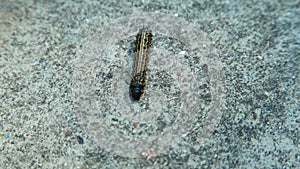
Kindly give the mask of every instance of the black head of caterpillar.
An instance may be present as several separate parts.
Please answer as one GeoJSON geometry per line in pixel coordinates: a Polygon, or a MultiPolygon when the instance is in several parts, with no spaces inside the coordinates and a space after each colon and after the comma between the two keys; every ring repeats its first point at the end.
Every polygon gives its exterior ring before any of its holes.
{"type": "Polygon", "coordinates": [[[141,82],[137,80],[132,80],[130,86],[130,90],[131,98],[136,101],[138,101],[143,93],[144,93],[145,83],[143,82],[141,82]]]}
{"type": "Polygon", "coordinates": [[[131,81],[129,89],[130,90],[130,94],[132,99],[138,101],[143,93],[146,85],[146,71],[148,56],[148,54],[152,38],[152,33],[146,28],[142,28],[139,32],[136,37],[135,50],[134,48],[135,53],[133,65],[133,69],[131,81]]]}

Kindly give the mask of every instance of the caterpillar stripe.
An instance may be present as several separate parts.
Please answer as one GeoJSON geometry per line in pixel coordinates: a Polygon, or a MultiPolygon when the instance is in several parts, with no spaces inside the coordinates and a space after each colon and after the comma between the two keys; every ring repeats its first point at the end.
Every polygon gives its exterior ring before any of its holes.
{"type": "Polygon", "coordinates": [[[130,86],[129,88],[131,97],[134,100],[138,101],[143,93],[144,93],[144,89],[146,85],[146,71],[148,55],[149,50],[152,38],[152,33],[146,28],[142,28],[138,33],[136,37],[135,49],[134,50],[135,53],[133,65],[133,69],[130,86]]]}

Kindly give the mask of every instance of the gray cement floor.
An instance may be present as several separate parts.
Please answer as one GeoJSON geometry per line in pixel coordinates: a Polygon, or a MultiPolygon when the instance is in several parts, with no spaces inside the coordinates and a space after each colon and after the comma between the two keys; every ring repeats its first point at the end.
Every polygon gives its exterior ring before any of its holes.
{"type": "MultiPolygon", "coordinates": [[[[300,1],[229,1],[157,1],[127,2],[109,1],[105,2],[87,1],[14,1],[3,0],[0,4],[0,153],[0,168],[296,168],[300,168],[299,131],[299,106],[300,94],[299,90],[300,46],[300,1]],[[166,48],[171,52],[185,53],[185,46],[179,43],[187,39],[193,44],[201,40],[209,45],[213,45],[212,49],[218,54],[219,60],[223,65],[224,80],[222,84],[224,91],[224,106],[214,119],[214,125],[207,127],[203,117],[195,113],[196,122],[190,124],[191,130],[172,146],[159,153],[147,151],[150,155],[146,157],[140,154],[131,155],[118,153],[108,141],[106,147],[101,136],[108,136],[107,131],[116,132],[140,132],[142,136],[151,135],[153,131],[161,131],[162,123],[154,122],[144,128],[128,121],[116,119],[112,113],[123,108],[114,109],[113,105],[119,101],[125,104],[133,104],[122,99],[115,100],[109,91],[115,88],[104,88],[105,85],[114,87],[110,78],[114,79],[116,74],[105,74],[104,79],[88,77],[101,77],[103,72],[116,71],[121,65],[113,57],[120,58],[130,50],[136,36],[123,36],[126,29],[130,30],[130,23],[124,25],[124,30],[120,30],[119,48],[110,47],[109,32],[100,37],[102,30],[114,30],[115,25],[122,27],[121,23],[116,22],[119,18],[139,16],[148,12],[162,13],[184,19],[200,34],[186,39],[169,40],[163,29],[156,32],[156,39],[163,38],[153,43],[154,47],[166,44],[177,44],[166,48]],[[87,96],[90,105],[83,109],[77,107],[75,102],[83,98],[74,98],[74,74],[83,71],[89,81],[80,85],[92,84],[100,87],[96,94],[87,96]],[[84,58],[86,49],[94,49],[86,44],[93,44],[97,47],[98,42],[102,44],[92,57],[97,64],[78,70],[78,58],[84,58]],[[209,138],[200,143],[204,130],[209,128],[209,138]],[[98,124],[92,121],[100,117],[110,117],[112,121],[101,120],[98,124]],[[97,43],[91,42],[95,36],[97,43]],[[109,103],[108,95],[113,98],[109,103]],[[110,52],[117,51],[117,56],[110,52]],[[98,134],[102,129],[105,134],[98,134]],[[99,54],[99,65],[96,59],[99,54]]],[[[186,92],[184,89],[171,87],[163,89],[167,101],[157,102],[156,107],[146,102],[146,108],[167,112],[164,107],[166,102],[171,105],[169,117],[161,120],[167,127],[180,104],[188,101],[169,98],[171,94],[176,98],[176,91],[186,92]]],[[[191,66],[192,71],[204,75],[205,66],[191,59],[187,59],[189,64],[183,64],[177,68],[181,69],[184,76],[184,66],[191,66]],[[198,63],[201,68],[197,69],[198,63]]],[[[207,91],[212,93],[206,103],[213,103],[215,97],[211,78],[207,91]]],[[[172,83],[171,76],[157,78],[151,71],[149,79],[158,80],[162,78],[172,83]]],[[[116,147],[120,145],[122,138],[112,137],[116,147]]],[[[155,93],[145,92],[145,98],[157,97],[155,93]]],[[[166,23],[155,23],[151,26],[159,28],[166,23]]],[[[217,65],[207,61],[208,70],[217,65]]],[[[179,24],[179,19],[174,21],[174,25],[179,24]]],[[[196,49],[208,49],[200,46],[196,49]]],[[[202,110],[209,107],[202,106],[202,110]]],[[[171,19],[165,21],[171,23],[171,19]]],[[[164,139],[173,140],[169,137],[164,139]]]]}

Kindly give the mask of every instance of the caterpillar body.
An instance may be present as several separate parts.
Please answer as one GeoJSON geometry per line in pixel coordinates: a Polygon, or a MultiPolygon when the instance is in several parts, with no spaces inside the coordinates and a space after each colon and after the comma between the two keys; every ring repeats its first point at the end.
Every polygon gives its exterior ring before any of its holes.
{"type": "Polygon", "coordinates": [[[140,29],[136,37],[135,48],[134,50],[135,54],[134,58],[132,75],[131,80],[130,87],[129,87],[131,98],[136,101],[138,101],[143,93],[144,93],[144,89],[146,85],[146,72],[147,64],[149,49],[151,44],[152,36],[153,36],[151,32],[146,28],[142,28],[144,29],[140,29]]]}

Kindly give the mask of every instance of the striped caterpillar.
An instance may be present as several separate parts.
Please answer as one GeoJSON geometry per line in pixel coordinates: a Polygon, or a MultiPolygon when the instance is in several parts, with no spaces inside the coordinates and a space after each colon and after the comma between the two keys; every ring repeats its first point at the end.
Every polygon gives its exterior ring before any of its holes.
{"type": "Polygon", "coordinates": [[[152,36],[153,36],[151,32],[146,28],[142,28],[144,29],[140,29],[136,37],[135,49],[134,50],[135,53],[133,65],[133,69],[130,86],[129,89],[131,97],[133,100],[138,101],[143,93],[144,93],[144,89],[146,85],[146,72],[148,56],[149,49],[151,44],[152,36]]]}

